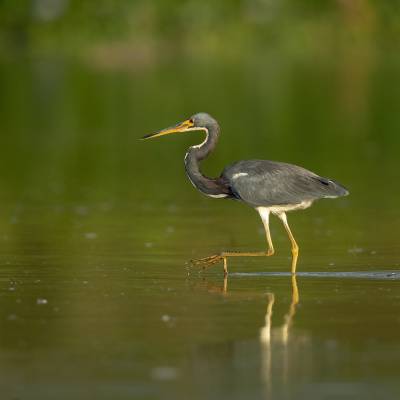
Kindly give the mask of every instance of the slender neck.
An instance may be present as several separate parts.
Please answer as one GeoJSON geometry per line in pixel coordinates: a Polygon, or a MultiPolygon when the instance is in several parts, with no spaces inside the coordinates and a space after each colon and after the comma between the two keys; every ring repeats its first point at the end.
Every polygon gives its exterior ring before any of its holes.
{"type": "Polygon", "coordinates": [[[226,188],[221,183],[219,178],[210,178],[202,174],[200,170],[200,162],[208,156],[212,152],[216,145],[218,140],[220,129],[217,123],[215,123],[203,128],[206,133],[206,138],[201,144],[190,147],[185,157],[185,167],[187,175],[194,187],[195,187],[205,195],[219,197],[226,197],[228,192],[226,188]]]}

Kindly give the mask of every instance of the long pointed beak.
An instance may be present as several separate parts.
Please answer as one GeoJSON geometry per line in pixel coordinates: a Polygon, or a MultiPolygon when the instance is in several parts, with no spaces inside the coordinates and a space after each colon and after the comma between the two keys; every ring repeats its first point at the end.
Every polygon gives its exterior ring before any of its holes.
{"type": "Polygon", "coordinates": [[[181,133],[185,132],[194,126],[193,122],[189,119],[188,119],[176,125],[159,131],[151,134],[149,134],[141,138],[142,140],[159,137],[162,136],[174,133],[181,133]]]}

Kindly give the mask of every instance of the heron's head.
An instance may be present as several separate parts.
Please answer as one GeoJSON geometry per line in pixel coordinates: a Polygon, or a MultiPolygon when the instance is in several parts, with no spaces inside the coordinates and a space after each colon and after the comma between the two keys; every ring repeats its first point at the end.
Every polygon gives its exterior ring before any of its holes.
{"type": "Polygon", "coordinates": [[[183,133],[192,131],[205,130],[206,131],[212,127],[218,127],[217,121],[207,113],[197,113],[192,116],[188,119],[173,126],[145,136],[141,139],[147,139],[154,138],[174,133],[183,133]]]}

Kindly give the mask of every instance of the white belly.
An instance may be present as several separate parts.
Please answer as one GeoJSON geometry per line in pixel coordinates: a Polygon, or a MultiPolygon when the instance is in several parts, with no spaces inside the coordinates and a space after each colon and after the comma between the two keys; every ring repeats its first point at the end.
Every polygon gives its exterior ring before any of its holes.
{"type": "Polygon", "coordinates": [[[311,206],[313,201],[309,200],[310,201],[304,201],[300,203],[296,204],[280,205],[268,207],[262,207],[267,209],[274,214],[279,214],[283,212],[305,209],[311,206]]]}

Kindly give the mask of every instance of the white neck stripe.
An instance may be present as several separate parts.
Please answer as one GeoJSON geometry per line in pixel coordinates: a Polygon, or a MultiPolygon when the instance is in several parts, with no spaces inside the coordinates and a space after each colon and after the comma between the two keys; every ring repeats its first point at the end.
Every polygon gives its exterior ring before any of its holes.
{"type": "Polygon", "coordinates": [[[206,132],[206,136],[204,141],[201,143],[197,145],[191,146],[191,148],[199,149],[200,148],[206,143],[209,137],[209,132],[207,128],[203,127],[199,128],[195,127],[194,128],[190,128],[186,130],[189,131],[197,131],[202,130],[206,132]]]}

